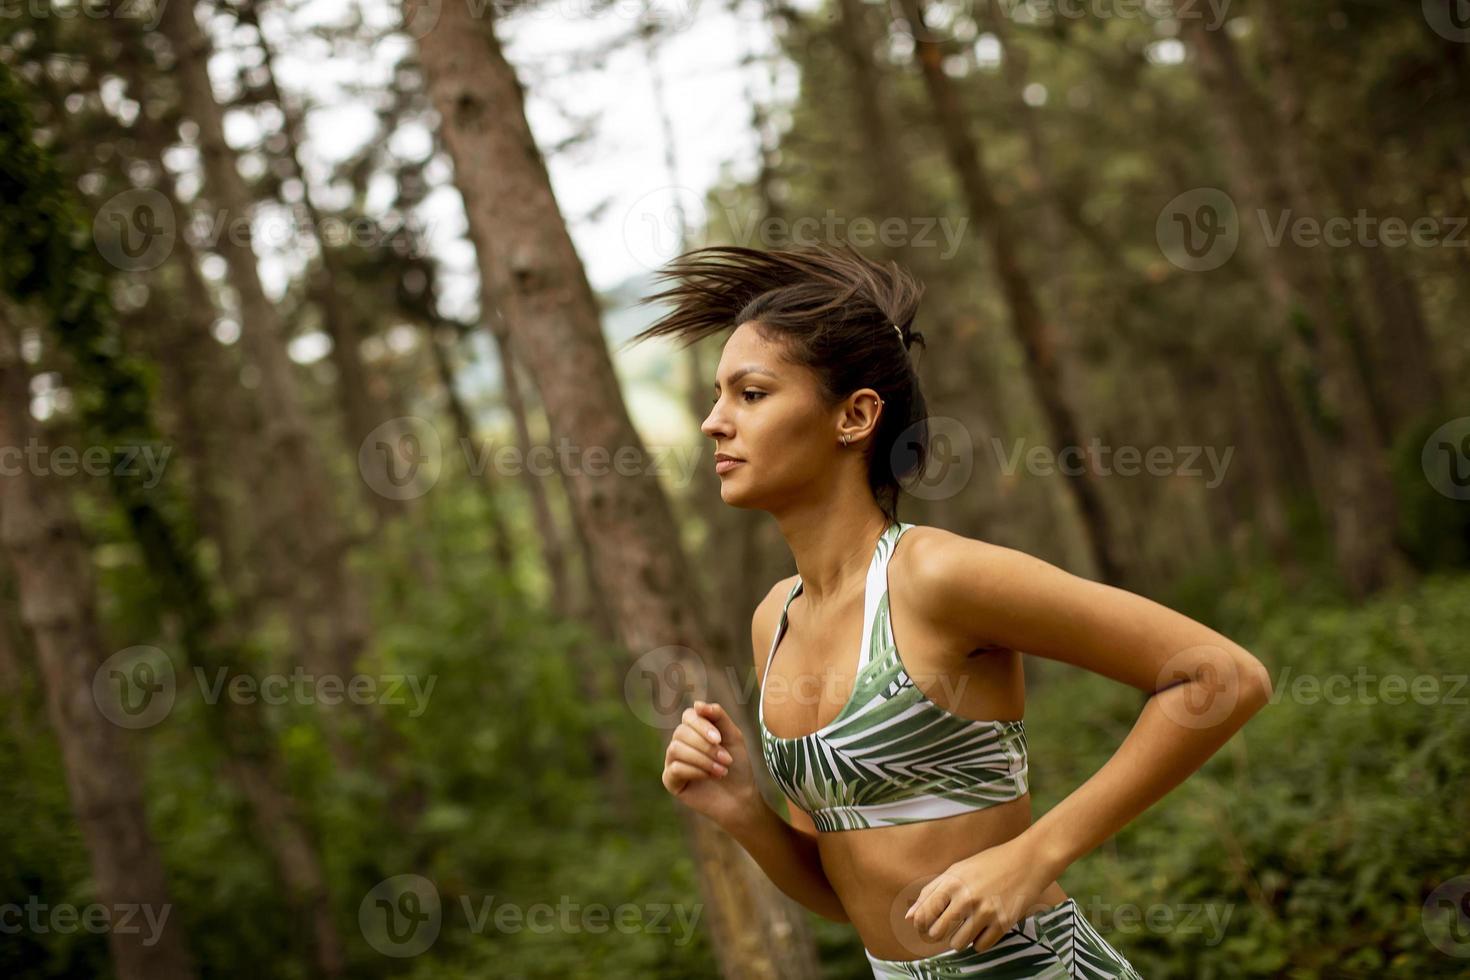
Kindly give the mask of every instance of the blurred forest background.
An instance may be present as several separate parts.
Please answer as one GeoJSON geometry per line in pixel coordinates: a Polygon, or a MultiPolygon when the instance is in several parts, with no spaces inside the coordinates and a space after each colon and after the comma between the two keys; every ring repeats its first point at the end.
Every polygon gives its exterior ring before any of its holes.
{"type": "MultiPolygon", "coordinates": [[[[1163,601],[1229,634],[1269,665],[1276,700],[1198,774],[1062,877],[1096,926],[1149,977],[1462,977],[1470,967],[1470,730],[1465,643],[1470,633],[1470,18],[1458,0],[1148,0],[507,3],[413,0],[402,8],[284,0],[3,0],[0,22],[0,641],[0,972],[13,977],[868,977],[856,935],[786,901],[721,832],[682,813],[659,784],[664,742],[691,687],[744,713],[754,708],[748,619],[791,560],[769,517],[723,507],[700,432],[720,346],[621,345],[653,318],[648,270],[688,246],[849,241],[925,280],[921,359],[941,464],[900,501],[900,517],[1004,544],[1163,601]],[[693,191],[678,176],[692,144],[668,107],[682,89],[733,64],[747,88],[707,113],[755,161],[693,191]],[[619,132],[590,107],[601,91],[650,122],[662,167],[567,183],[565,160],[594,169],[619,132]],[[642,273],[594,291],[572,239],[607,213],[557,204],[605,195],[642,273]],[[311,125],[325,85],[367,105],[367,139],[344,150],[311,125]],[[596,22],[598,42],[549,58],[504,43],[527,24],[553,34],[596,22]],[[1046,454],[1095,442],[1111,454],[1065,473],[1046,454]],[[522,100],[551,98],[566,125],[533,133],[522,100]],[[447,243],[423,217],[447,197],[458,220],[447,243]],[[694,37],[709,68],[661,68],[694,37]],[[615,57],[647,70],[633,81],[603,72],[615,57]]],[[[1027,721],[1039,815],[1103,763],[1137,716],[1138,691],[1033,660],[1027,721]]]]}

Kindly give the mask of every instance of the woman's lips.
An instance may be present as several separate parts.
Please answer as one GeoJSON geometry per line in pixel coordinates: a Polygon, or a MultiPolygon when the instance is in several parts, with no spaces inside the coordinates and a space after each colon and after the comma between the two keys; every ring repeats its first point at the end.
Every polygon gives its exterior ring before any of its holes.
{"type": "Polygon", "coordinates": [[[728,459],[717,460],[714,471],[718,474],[723,474],[744,462],[744,460],[728,459]]]}

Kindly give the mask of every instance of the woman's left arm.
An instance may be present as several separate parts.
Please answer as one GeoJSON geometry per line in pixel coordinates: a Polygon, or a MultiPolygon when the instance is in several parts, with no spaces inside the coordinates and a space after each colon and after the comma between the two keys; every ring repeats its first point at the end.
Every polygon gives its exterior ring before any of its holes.
{"type": "MultiPolygon", "coordinates": [[[[918,614],[950,633],[958,632],[975,647],[994,645],[1072,664],[1135,687],[1149,695],[1135,725],[1107,763],[1014,840],[1002,846],[1010,860],[981,870],[972,865],[966,892],[1004,892],[1030,900],[1033,887],[1042,888],[1193,773],[1271,699],[1271,682],[1266,668],[1255,656],[1213,629],[1140,595],[1082,578],[1022,552],[942,531],[930,534],[908,565],[918,614]],[[1032,864],[1028,874],[993,866],[1032,864]]],[[[953,898],[937,878],[915,902],[920,931],[937,922],[942,926],[974,910],[957,907],[943,914],[953,898]]],[[[992,919],[1001,932],[1025,913],[1000,910],[992,919]]]]}

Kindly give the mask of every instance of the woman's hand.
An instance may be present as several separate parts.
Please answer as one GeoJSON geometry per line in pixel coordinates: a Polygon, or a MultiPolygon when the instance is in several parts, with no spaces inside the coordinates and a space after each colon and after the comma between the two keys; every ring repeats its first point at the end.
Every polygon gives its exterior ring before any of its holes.
{"type": "Polygon", "coordinates": [[[692,707],[685,709],[680,724],[674,731],[668,746],[662,778],[665,788],[685,805],[725,828],[747,817],[761,801],[754,779],[743,733],[718,703],[696,701],[692,707]]]}
{"type": "Polygon", "coordinates": [[[1031,847],[1031,842],[1018,837],[954,863],[926,885],[904,916],[925,940],[945,942],[955,950],[973,946],[978,952],[989,948],[1031,910],[1053,878],[1031,847]]]}

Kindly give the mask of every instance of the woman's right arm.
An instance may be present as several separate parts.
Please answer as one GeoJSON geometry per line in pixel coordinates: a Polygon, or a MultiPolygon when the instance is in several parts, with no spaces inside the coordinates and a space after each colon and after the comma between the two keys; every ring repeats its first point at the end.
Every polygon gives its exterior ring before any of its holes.
{"type": "MultiPolygon", "coordinates": [[[[716,822],[745,849],[781,891],[804,906],[833,921],[850,921],[824,870],[817,845],[817,830],[807,814],[792,803],[790,824],[768,805],[757,786],[752,755],[741,730],[718,703],[698,701],[686,709],[669,743],[665,762],[664,785],[679,801],[716,822]]],[[[766,661],[764,654],[771,641],[784,600],[794,582],[795,575],[773,585],[752,616],[751,635],[757,692],[761,689],[766,661]]]]}
{"type": "Polygon", "coordinates": [[[682,803],[711,820],[740,843],[778,888],[789,897],[824,917],[836,921],[850,921],[823,868],[814,827],[805,812],[792,805],[794,819],[811,827],[807,831],[788,823],[768,805],[756,786],[752,759],[741,730],[718,703],[697,701],[683,713],[680,725],[675,729],[667,750],[663,780],[665,787],[682,803]]]}
{"type": "MultiPolygon", "coordinates": [[[[747,817],[724,828],[757,862],[777,887],[794,900],[827,919],[842,922],[851,921],[823,869],[814,830],[810,834],[785,821],[758,794],[755,803],[747,817]]],[[[791,813],[804,817],[805,813],[793,804],[791,813]]]]}

